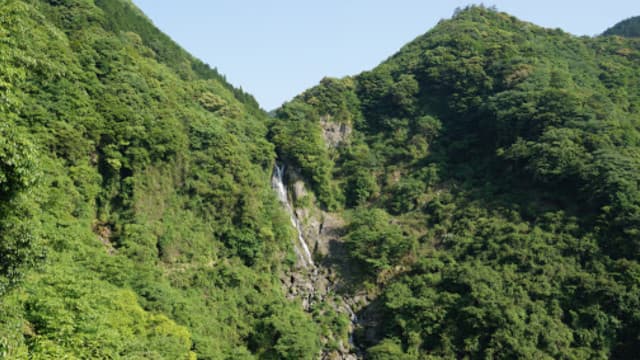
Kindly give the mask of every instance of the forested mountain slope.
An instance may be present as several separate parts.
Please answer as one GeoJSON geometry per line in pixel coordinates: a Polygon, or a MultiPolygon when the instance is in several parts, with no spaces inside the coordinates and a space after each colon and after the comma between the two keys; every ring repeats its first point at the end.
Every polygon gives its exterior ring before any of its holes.
{"type": "Polygon", "coordinates": [[[192,57],[155,28],[128,0],[0,0],[0,357],[10,359],[313,359],[320,353],[320,330],[297,303],[286,300],[278,276],[296,260],[291,247],[293,235],[287,218],[271,189],[269,180],[275,157],[274,147],[266,140],[267,118],[252,97],[230,86],[216,71],[192,57]]]}
{"type": "Polygon", "coordinates": [[[544,29],[499,12],[471,6],[410,43],[373,70],[342,79],[327,78],[279,109],[269,134],[279,156],[303,175],[321,207],[342,214],[348,221],[344,237],[354,269],[362,270],[354,286],[367,290],[374,301],[359,312],[365,326],[355,338],[371,359],[499,358],[553,359],[636,358],[640,343],[640,47],[640,40],[617,37],[575,37],[560,30],[544,29]],[[354,129],[347,140],[335,147],[324,144],[332,136],[327,123],[354,129]]]}
{"type": "Polygon", "coordinates": [[[607,30],[602,34],[607,36],[616,35],[626,37],[640,37],[640,16],[636,16],[622,21],[607,30]]]}
{"type": "MultiPolygon", "coordinates": [[[[270,186],[275,160],[306,181],[309,196],[294,202],[298,209],[321,207],[339,229],[347,260],[315,257],[319,267],[336,262],[348,266],[314,270],[316,277],[330,276],[352,282],[343,288],[366,294],[354,322],[361,324],[353,339],[363,355],[372,359],[499,358],[559,359],[636,358],[640,337],[640,39],[615,36],[575,37],[558,30],[544,29],[482,6],[465,9],[409,44],[373,70],[342,79],[326,79],[279,109],[273,119],[266,115],[251,96],[229,85],[221,75],[185,52],[160,31],[128,0],[0,0],[0,358],[14,359],[314,359],[344,346],[349,320],[334,307],[316,303],[305,312],[301,302],[288,300],[280,278],[294,267],[296,235],[288,216],[270,186]]],[[[325,287],[326,298],[338,296],[325,287]]]]}

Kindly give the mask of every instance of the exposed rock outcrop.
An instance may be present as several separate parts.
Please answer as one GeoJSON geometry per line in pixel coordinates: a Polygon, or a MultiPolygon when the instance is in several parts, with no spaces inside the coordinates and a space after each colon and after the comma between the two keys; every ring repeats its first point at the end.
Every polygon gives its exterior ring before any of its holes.
{"type": "Polygon", "coordinates": [[[324,339],[338,341],[337,349],[322,353],[322,359],[353,360],[360,358],[357,346],[353,342],[353,335],[358,325],[358,319],[356,315],[354,306],[359,303],[356,298],[352,298],[344,291],[343,282],[337,270],[337,263],[344,260],[345,253],[342,249],[340,236],[343,232],[344,222],[337,214],[325,212],[313,205],[314,201],[312,193],[307,191],[304,183],[295,171],[288,171],[288,175],[284,176],[283,168],[275,168],[273,181],[274,189],[278,191],[282,201],[286,199],[284,205],[292,216],[292,224],[299,233],[298,239],[305,245],[296,243],[295,246],[299,261],[296,269],[282,278],[282,283],[286,290],[288,299],[300,299],[304,309],[312,312],[314,305],[326,304],[336,312],[350,319],[348,339],[324,339]],[[316,261],[311,260],[305,261],[304,247],[310,250],[312,256],[316,261]],[[291,184],[291,192],[286,190],[286,182],[291,184]],[[297,207],[292,204],[306,204],[297,207]]]}
{"type": "Polygon", "coordinates": [[[322,129],[323,135],[324,140],[327,147],[334,148],[348,141],[352,130],[351,126],[346,124],[333,121],[330,115],[325,115],[320,118],[320,124],[322,129]]]}

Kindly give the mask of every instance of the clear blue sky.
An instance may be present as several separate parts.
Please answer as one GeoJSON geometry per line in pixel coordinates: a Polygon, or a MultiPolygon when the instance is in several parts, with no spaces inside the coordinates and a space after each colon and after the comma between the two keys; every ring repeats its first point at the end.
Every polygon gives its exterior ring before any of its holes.
{"type": "MultiPolygon", "coordinates": [[[[471,1],[445,0],[329,0],[320,1],[288,0],[133,0],[154,22],[157,26],[195,56],[219,70],[230,82],[254,95],[264,109],[271,110],[313,85],[325,76],[340,77],[371,69],[398,50],[401,46],[432,28],[441,19],[451,17],[455,8],[467,5],[471,1]]],[[[640,14],[640,0],[494,0],[484,2],[486,6],[496,5],[498,9],[545,27],[560,28],[577,35],[596,35],[620,20],[640,14]]]]}

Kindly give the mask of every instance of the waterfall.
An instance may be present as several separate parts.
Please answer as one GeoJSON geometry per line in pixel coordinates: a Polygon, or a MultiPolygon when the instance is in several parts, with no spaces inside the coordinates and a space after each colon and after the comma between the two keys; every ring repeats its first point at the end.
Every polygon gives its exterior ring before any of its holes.
{"type": "MultiPolygon", "coordinates": [[[[328,304],[335,310],[348,316],[351,323],[348,332],[348,344],[339,343],[339,355],[335,359],[348,360],[355,360],[363,357],[357,345],[354,341],[354,329],[359,326],[359,319],[347,300],[343,297],[336,301],[332,288],[335,284],[328,269],[321,262],[316,266],[312,260],[312,256],[305,239],[302,225],[289,198],[288,192],[284,182],[285,170],[285,165],[275,164],[272,177],[272,186],[281,204],[286,210],[289,215],[292,225],[297,232],[297,241],[294,245],[294,249],[299,262],[306,271],[294,270],[289,280],[283,280],[291,296],[301,300],[303,308],[307,311],[311,311],[313,304],[321,302],[328,304]]],[[[320,229],[317,236],[321,236],[323,225],[319,224],[320,229]]],[[[323,359],[329,358],[327,352],[323,354],[323,359]]]]}
{"type": "Polygon", "coordinates": [[[310,267],[315,268],[310,251],[304,238],[301,224],[293,209],[293,207],[289,201],[288,193],[283,181],[285,166],[283,165],[279,166],[276,162],[272,178],[272,185],[278,196],[279,200],[288,212],[292,225],[296,229],[298,236],[298,245],[294,247],[295,251],[303,266],[306,268],[310,267]]]}

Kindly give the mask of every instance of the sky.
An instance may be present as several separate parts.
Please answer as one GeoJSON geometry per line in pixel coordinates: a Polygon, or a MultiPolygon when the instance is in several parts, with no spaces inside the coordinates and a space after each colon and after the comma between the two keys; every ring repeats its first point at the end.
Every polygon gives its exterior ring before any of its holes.
{"type": "MultiPolygon", "coordinates": [[[[321,1],[295,0],[133,0],[159,28],[192,54],[214,67],[232,84],[255,96],[263,109],[272,110],[308,88],[314,86],[325,76],[338,77],[353,75],[373,68],[400,49],[403,45],[429,30],[441,19],[450,18],[457,7],[465,7],[471,1],[445,0],[328,0],[321,1]]],[[[576,35],[597,35],[621,20],[640,14],[640,0],[494,0],[483,2],[487,6],[495,6],[500,10],[545,27],[559,28],[576,35]]]]}

